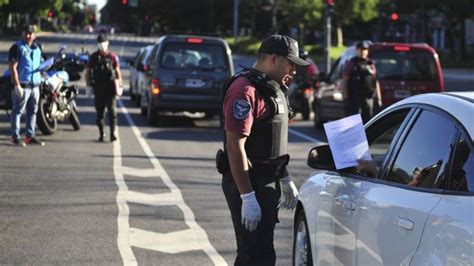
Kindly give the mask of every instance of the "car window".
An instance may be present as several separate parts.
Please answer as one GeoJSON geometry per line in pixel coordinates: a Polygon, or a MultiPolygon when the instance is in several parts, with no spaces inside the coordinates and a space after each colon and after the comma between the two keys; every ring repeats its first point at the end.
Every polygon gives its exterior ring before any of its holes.
{"type": "Polygon", "coordinates": [[[150,67],[150,68],[154,66],[154,63],[156,59],[156,54],[159,47],[158,43],[157,45],[154,46],[149,55],[147,58],[146,63],[146,65],[150,67]]]}
{"type": "Polygon", "coordinates": [[[141,55],[143,50],[141,48],[136,54],[133,60],[133,66],[136,68],[138,64],[140,56],[141,55]]]}
{"type": "Polygon", "coordinates": [[[188,43],[170,42],[165,45],[160,58],[160,66],[165,68],[182,69],[195,69],[197,68],[209,70],[227,70],[226,55],[224,46],[216,44],[199,44],[199,45],[188,43]]]}
{"type": "Polygon", "coordinates": [[[454,154],[452,163],[449,183],[446,189],[450,191],[455,191],[474,192],[474,152],[468,145],[468,140],[466,137],[462,136],[457,143],[454,154]]]}
{"type": "Polygon", "coordinates": [[[334,83],[337,79],[341,78],[338,76],[339,72],[338,70],[340,67],[341,58],[340,58],[332,65],[330,74],[329,78],[329,82],[332,83],[334,83]]]}
{"type": "Polygon", "coordinates": [[[441,188],[445,179],[443,175],[446,162],[449,157],[453,135],[457,131],[454,126],[448,119],[433,112],[425,110],[419,116],[410,130],[400,149],[395,161],[389,173],[388,179],[390,181],[411,186],[427,188],[441,188]]]}
{"type": "Polygon", "coordinates": [[[418,51],[414,50],[403,52],[392,50],[378,50],[380,51],[375,51],[371,54],[371,58],[375,61],[377,69],[377,78],[382,80],[385,79],[401,79],[407,81],[434,81],[438,79],[438,76],[436,62],[433,54],[423,51],[418,51]]]}
{"type": "Polygon", "coordinates": [[[148,48],[145,48],[141,55],[140,56],[138,60],[138,62],[145,63],[147,57],[150,51],[148,48]]]}
{"type": "Polygon", "coordinates": [[[378,122],[367,129],[368,138],[369,144],[369,149],[372,156],[375,161],[379,160],[383,161],[392,142],[394,138],[400,127],[409,113],[410,109],[403,109],[389,115],[385,117],[378,122]]]}

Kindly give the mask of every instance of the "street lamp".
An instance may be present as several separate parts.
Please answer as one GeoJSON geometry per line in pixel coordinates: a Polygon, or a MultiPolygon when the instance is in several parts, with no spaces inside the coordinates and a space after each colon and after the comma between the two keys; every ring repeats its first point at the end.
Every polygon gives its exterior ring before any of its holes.
{"type": "Polygon", "coordinates": [[[234,14],[233,25],[233,29],[234,43],[237,43],[238,39],[238,27],[239,19],[238,21],[239,13],[239,0],[234,0],[234,14]]]}
{"type": "Polygon", "coordinates": [[[334,4],[334,0],[325,0],[326,5],[325,6],[325,53],[324,51],[325,57],[326,73],[329,73],[331,64],[330,59],[331,38],[331,11],[334,4]]]}

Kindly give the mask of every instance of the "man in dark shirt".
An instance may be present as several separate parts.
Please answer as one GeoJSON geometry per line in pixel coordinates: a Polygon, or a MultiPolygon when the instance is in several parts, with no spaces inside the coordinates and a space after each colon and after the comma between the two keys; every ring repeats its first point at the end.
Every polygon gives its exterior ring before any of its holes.
{"type": "Polygon", "coordinates": [[[364,41],[356,43],[356,55],[345,64],[341,86],[343,97],[346,101],[346,115],[361,114],[363,122],[365,123],[373,116],[374,98],[378,100],[378,105],[381,106],[381,97],[380,86],[376,78],[376,70],[374,62],[368,58],[369,48],[369,43],[364,41]]]}
{"type": "Polygon", "coordinates": [[[92,87],[94,93],[95,107],[97,114],[97,118],[96,122],[99,129],[99,142],[103,142],[105,137],[104,130],[104,116],[105,108],[107,108],[109,117],[110,135],[110,141],[114,141],[117,139],[116,132],[117,115],[116,114],[116,85],[115,80],[118,80],[121,87],[122,81],[120,67],[117,56],[113,53],[109,51],[108,47],[109,43],[106,35],[100,34],[97,39],[98,46],[98,50],[91,54],[86,70],[86,84],[92,87]]]}

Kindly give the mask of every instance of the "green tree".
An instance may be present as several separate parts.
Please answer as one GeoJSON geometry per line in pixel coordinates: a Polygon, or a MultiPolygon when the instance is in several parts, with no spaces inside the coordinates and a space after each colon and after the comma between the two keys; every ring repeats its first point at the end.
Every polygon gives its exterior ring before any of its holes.
{"type": "Polygon", "coordinates": [[[455,52],[459,59],[466,55],[465,35],[466,19],[474,18],[474,5],[472,0],[452,0],[448,1],[438,0],[430,0],[432,1],[424,0],[417,1],[405,0],[398,0],[397,3],[400,12],[406,14],[414,14],[414,11],[417,11],[421,18],[423,25],[423,29],[424,38],[427,40],[429,12],[434,11],[443,17],[443,19],[447,28],[447,41],[451,51],[455,52]]]}
{"type": "Polygon", "coordinates": [[[380,0],[336,0],[334,5],[334,9],[335,23],[337,34],[337,45],[342,47],[343,41],[343,34],[342,27],[350,25],[357,21],[367,22],[379,16],[378,7],[380,0]]]}

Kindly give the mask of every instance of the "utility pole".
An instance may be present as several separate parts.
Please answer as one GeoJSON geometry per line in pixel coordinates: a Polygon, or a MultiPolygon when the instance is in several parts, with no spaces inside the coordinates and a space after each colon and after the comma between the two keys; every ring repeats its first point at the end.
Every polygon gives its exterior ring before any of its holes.
{"type": "Polygon", "coordinates": [[[326,5],[325,6],[325,53],[324,51],[326,69],[325,70],[327,74],[328,72],[329,74],[331,65],[330,58],[331,38],[331,11],[334,4],[333,0],[325,0],[326,5]]]}
{"type": "Polygon", "coordinates": [[[238,20],[239,14],[239,0],[234,0],[234,11],[233,26],[233,30],[234,42],[237,43],[238,39],[238,30],[239,18],[238,20]]]}

